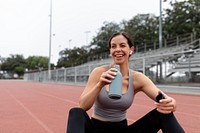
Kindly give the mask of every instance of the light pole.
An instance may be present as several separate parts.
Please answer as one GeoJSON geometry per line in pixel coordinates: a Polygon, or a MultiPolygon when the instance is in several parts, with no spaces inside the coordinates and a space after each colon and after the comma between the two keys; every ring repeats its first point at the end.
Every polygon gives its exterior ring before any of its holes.
{"type": "Polygon", "coordinates": [[[1,71],[2,59],[0,55],[0,57],[0,73],[1,75],[1,71]]]}
{"type": "Polygon", "coordinates": [[[86,37],[86,45],[88,45],[88,34],[91,32],[89,31],[85,31],[86,37]]]}
{"type": "Polygon", "coordinates": [[[0,55],[0,80],[2,78],[3,74],[2,69],[1,71],[2,61],[2,57],[0,55]]]}
{"type": "Polygon", "coordinates": [[[159,48],[162,48],[162,0],[160,0],[160,12],[159,25],[159,48]]]}
{"type": "Polygon", "coordinates": [[[61,49],[61,45],[59,45],[59,50],[58,51],[59,59],[61,57],[61,53],[60,55],[61,49]]]}
{"type": "Polygon", "coordinates": [[[52,31],[52,0],[50,0],[50,16],[49,14],[50,20],[50,24],[49,37],[49,55],[48,68],[48,79],[50,82],[51,76],[51,45],[52,31]]]}
{"type": "Polygon", "coordinates": [[[70,44],[72,40],[70,38],[69,43],[69,50],[70,48],[70,44]]]}

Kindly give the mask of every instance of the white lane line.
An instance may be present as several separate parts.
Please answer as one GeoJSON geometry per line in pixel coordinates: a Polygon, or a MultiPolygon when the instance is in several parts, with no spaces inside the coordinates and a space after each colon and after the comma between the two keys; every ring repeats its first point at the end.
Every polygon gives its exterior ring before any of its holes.
{"type": "MultiPolygon", "coordinates": [[[[55,96],[42,92],[34,90],[35,91],[43,95],[44,95],[54,98],[58,99],[62,101],[67,102],[74,104],[78,106],[78,103],[73,101],[61,98],[55,96]]],[[[183,115],[186,115],[194,117],[200,117],[200,115],[191,114],[189,113],[185,113],[177,111],[175,111],[175,113],[183,115]]],[[[133,104],[133,105],[146,108],[151,109],[153,109],[153,107],[151,106],[142,105],[134,103],[133,104]]],[[[135,121],[136,120],[128,119],[131,121],[135,121]]]]}
{"type": "Polygon", "coordinates": [[[39,93],[46,96],[54,98],[59,100],[73,104],[78,105],[78,103],[73,101],[62,98],[60,98],[56,96],[42,92],[34,90],[35,91],[38,93],[39,93]]]}
{"type": "Polygon", "coordinates": [[[52,130],[45,124],[36,116],[21,102],[13,95],[11,94],[9,90],[6,90],[11,97],[26,111],[31,117],[35,120],[49,133],[54,133],[53,130],[52,130]]]}
{"type": "MultiPolygon", "coordinates": [[[[186,113],[178,111],[173,112],[176,114],[187,115],[193,117],[200,117],[200,115],[196,114],[186,113]]],[[[134,103],[135,106],[143,107],[151,109],[153,109],[153,107],[149,106],[136,104],[134,103]]]]}

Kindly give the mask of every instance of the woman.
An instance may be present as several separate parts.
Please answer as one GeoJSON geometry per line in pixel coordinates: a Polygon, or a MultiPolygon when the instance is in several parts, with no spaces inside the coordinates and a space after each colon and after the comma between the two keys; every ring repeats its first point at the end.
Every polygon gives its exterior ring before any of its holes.
{"type": "Polygon", "coordinates": [[[112,79],[114,79],[117,71],[115,68],[107,66],[101,66],[94,69],[90,75],[86,86],[80,98],[79,102],[80,108],[72,108],[69,113],[67,133],[156,133],[161,129],[165,133],[184,133],[182,128],[177,121],[173,113],[176,109],[176,100],[168,96],[156,87],[154,83],[147,77],[140,72],[134,71],[129,68],[129,58],[134,50],[134,46],[130,36],[124,32],[120,32],[115,34],[110,38],[109,42],[110,53],[112,57],[114,64],[120,65],[120,71],[123,77],[122,80],[122,97],[119,99],[113,99],[109,98],[108,94],[109,90],[109,85],[112,79]],[[132,104],[134,97],[134,95],[140,91],[144,92],[147,96],[153,100],[155,100],[158,94],[163,94],[165,99],[162,99],[155,103],[156,108],[132,124],[128,125],[126,117],[126,111],[132,104]],[[94,110],[91,119],[86,112],[93,106],[94,110]]]}

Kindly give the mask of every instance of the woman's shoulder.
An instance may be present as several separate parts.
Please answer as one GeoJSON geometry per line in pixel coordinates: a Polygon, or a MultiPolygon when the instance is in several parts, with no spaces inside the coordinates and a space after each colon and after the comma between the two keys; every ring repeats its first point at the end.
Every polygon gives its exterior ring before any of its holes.
{"type": "Polygon", "coordinates": [[[133,83],[135,94],[140,91],[141,91],[142,86],[144,85],[144,81],[146,81],[146,78],[144,77],[146,77],[143,73],[138,71],[134,71],[132,70],[133,79],[133,83]]]}
{"type": "Polygon", "coordinates": [[[136,71],[132,71],[132,76],[135,82],[140,83],[141,83],[147,79],[147,76],[142,73],[143,72],[136,71]]]}
{"type": "Polygon", "coordinates": [[[141,72],[130,69],[132,73],[133,77],[138,77],[143,76],[145,75],[141,72]]]}
{"type": "Polygon", "coordinates": [[[95,67],[92,72],[93,73],[101,73],[106,71],[108,67],[108,65],[104,65],[96,67],[95,67]]]}
{"type": "Polygon", "coordinates": [[[106,65],[102,65],[104,66],[98,66],[94,68],[91,72],[89,76],[89,80],[91,80],[98,79],[102,74],[102,73],[106,71],[107,69],[106,65]]]}

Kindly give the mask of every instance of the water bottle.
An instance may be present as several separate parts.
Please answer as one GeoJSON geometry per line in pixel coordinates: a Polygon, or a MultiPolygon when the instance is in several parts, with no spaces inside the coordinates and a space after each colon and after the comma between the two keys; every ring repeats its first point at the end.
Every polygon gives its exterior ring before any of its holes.
{"type": "Polygon", "coordinates": [[[122,75],[120,71],[120,66],[118,65],[114,65],[114,66],[117,70],[117,74],[113,80],[110,81],[112,81],[109,87],[109,97],[113,99],[120,99],[122,95],[122,75]]]}

